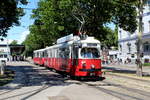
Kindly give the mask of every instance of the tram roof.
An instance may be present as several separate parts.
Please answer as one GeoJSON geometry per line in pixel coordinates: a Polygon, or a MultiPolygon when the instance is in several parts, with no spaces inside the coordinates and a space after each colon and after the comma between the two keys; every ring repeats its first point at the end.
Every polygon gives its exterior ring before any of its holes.
{"type": "Polygon", "coordinates": [[[45,48],[43,49],[36,50],[33,52],[40,52],[45,50],[45,48]]]}
{"type": "Polygon", "coordinates": [[[65,41],[65,38],[60,38],[59,41],[56,42],[58,43],[51,46],[47,47],[43,49],[36,50],[33,52],[38,52],[46,50],[53,48],[64,47],[70,45],[74,43],[93,43],[100,44],[100,41],[96,39],[93,37],[88,37],[84,40],[80,39],[79,36],[73,36],[72,38],[72,35],[69,35],[69,37],[67,35],[67,38],[69,38],[71,37],[71,39],[68,39],[71,41],[65,41]]]}
{"type": "Polygon", "coordinates": [[[100,41],[96,39],[93,37],[87,37],[87,39],[83,40],[81,40],[81,43],[96,43],[100,44],[100,41]]]}

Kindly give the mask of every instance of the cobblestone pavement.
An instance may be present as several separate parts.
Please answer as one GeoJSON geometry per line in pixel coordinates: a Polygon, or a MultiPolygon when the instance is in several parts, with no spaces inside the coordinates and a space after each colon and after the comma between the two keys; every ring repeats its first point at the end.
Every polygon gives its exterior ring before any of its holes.
{"type": "Polygon", "coordinates": [[[0,87],[0,100],[149,100],[150,96],[150,84],[149,80],[145,81],[138,80],[126,77],[115,76],[110,74],[105,74],[106,80],[102,81],[90,82],[83,82],[75,80],[68,79],[63,77],[59,74],[52,72],[49,70],[45,68],[40,66],[36,66],[30,63],[26,62],[9,62],[7,68],[14,70],[16,72],[16,76],[14,81],[7,85],[2,87],[0,87]]]}

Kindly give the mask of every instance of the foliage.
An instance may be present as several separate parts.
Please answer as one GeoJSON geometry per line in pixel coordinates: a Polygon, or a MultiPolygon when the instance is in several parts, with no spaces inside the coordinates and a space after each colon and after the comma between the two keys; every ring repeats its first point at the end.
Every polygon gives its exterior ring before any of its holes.
{"type": "Polygon", "coordinates": [[[118,43],[118,32],[117,28],[119,27],[116,26],[115,30],[113,30],[107,27],[105,27],[105,31],[107,32],[106,35],[107,33],[106,37],[102,40],[101,38],[103,46],[108,48],[109,50],[112,46],[117,47],[118,43]]]}
{"type": "Polygon", "coordinates": [[[18,41],[16,40],[14,40],[9,44],[13,45],[17,45],[18,43],[18,41]]]}
{"type": "Polygon", "coordinates": [[[0,35],[1,37],[5,37],[7,36],[6,32],[7,34],[7,29],[8,31],[10,27],[14,25],[19,25],[19,17],[24,15],[23,9],[22,8],[18,8],[17,5],[20,4],[27,4],[27,1],[25,0],[2,0],[0,3],[0,35]]]}
{"type": "Polygon", "coordinates": [[[24,42],[28,49],[31,49],[28,51],[33,51],[33,50],[48,46],[55,42],[57,38],[73,33],[73,34],[77,34],[81,24],[77,19],[81,20],[85,19],[85,23],[82,23],[83,27],[82,26],[82,31],[86,32],[89,35],[95,36],[97,38],[103,43],[108,46],[117,45],[117,37],[116,32],[114,32],[107,27],[107,24],[112,23],[116,24],[123,29],[132,33],[136,30],[137,27],[136,14],[137,16],[135,2],[137,0],[41,0],[38,5],[37,9],[33,10],[33,14],[32,16],[35,20],[35,24],[31,26],[30,31],[31,32],[28,36],[24,42]]]}

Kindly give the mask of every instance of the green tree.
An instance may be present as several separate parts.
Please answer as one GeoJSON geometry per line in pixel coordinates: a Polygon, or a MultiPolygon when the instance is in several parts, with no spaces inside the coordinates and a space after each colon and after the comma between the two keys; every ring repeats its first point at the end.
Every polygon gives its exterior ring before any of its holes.
{"type": "Polygon", "coordinates": [[[20,4],[27,4],[27,1],[25,0],[2,0],[0,3],[0,35],[1,37],[5,37],[8,35],[6,34],[10,27],[14,25],[19,25],[19,17],[24,15],[23,9],[22,8],[18,8],[17,5],[20,4]]]}
{"type": "Polygon", "coordinates": [[[16,40],[14,40],[9,44],[13,45],[17,45],[18,43],[18,41],[16,40]]]}
{"type": "Polygon", "coordinates": [[[117,25],[115,29],[116,30],[113,30],[107,27],[105,27],[105,31],[107,32],[106,38],[102,40],[102,44],[108,48],[109,50],[112,46],[117,47],[118,45],[118,34],[117,25]]]}
{"type": "MultiPolygon", "coordinates": [[[[30,26],[33,28],[30,28],[31,34],[39,38],[34,40],[28,39],[31,36],[27,37],[26,41],[29,41],[36,42],[31,45],[39,43],[38,44],[41,46],[34,47],[37,49],[47,46],[48,46],[55,42],[57,38],[73,33],[73,34],[77,34],[81,26],[81,24],[77,19],[81,20],[85,20],[85,21],[82,25],[82,32],[86,32],[89,35],[95,36],[97,38],[103,43],[107,43],[106,40],[107,39],[113,36],[113,32],[107,28],[107,24],[112,23],[116,24],[123,29],[132,33],[136,30],[137,26],[136,15],[137,15],[136,11],[136,7],[133,5],[135,4],[132,2],[136,0],[41,0],[38,5],[37,9],[33,10],[33,13],[32,18],[36,19],[34,25],[30,26]],[[40,39],[40,44],[39,42],[40,39]]],[[[113,45],[114,43],[110,44],[107,45],[113,45]]]]}

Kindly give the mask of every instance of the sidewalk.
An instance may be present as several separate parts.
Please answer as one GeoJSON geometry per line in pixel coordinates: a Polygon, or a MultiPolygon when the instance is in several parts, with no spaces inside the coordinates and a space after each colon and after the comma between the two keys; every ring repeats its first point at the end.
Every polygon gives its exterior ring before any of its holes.
{"type": "MultiPolygon", "coordinates": [[[[135,74],[137,69],[137,65],[133,64],[110,64],[106,65],[102,65],[104,70],[110,70],[116,72],[122,73],[135,74]]],[[[142,69],[143,67],[143,72],[144,76],[150,76],[150,66],[143,66],[142,69]]]]}

